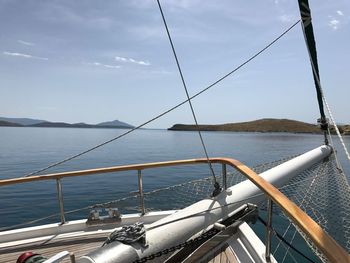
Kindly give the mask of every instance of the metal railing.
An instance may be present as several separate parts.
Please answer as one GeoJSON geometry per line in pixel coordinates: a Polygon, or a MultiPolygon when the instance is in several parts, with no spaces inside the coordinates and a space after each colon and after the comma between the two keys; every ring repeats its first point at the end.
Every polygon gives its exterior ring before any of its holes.
{"type": "MultiPolygon", "coordinates": [[[[111,173],[124,171],[128,171],[132,170],[137,171],[138,188],[138,192],[140,204],[141,215],[145,215],[146,211],[143,187],[142,170],[154,168],[173,166],[185,165],[206,164],[208,160],[204,159],[192,159],[188,160],[183,160],[164,162],[141,164],[129,165],[123,166],[107,167],[94,169],[74,171],[41,175],[26,177],[22,177],[10,179],[6,179],[0,180],[0,186],[19,184],[23,183],[46,180],[56,180],[57,197],[60,213],[60,220],[61,224],[66,223],[64,207],[64,203],[62,183],[62,178],[91,175],[94,174],[111,173]]],[[[226,164],[222,164],[223,189],[227,189],[226,176],[227,173],[226,168],[226,164]]],[[[211,162],[216,163],[221,163],[220,159],[211,159],[211,162]]]]}
{"type": "Polygon", "coordinates": [[[64,204],[62,188],[61,179],[57,178],[59,179],[56,179],[57,190],[58,204],[59,202],[60,213],[61,223],[64,224],[66,222],[64,212],[64,204]]]}
{"type": "Polygon", "coordinates": [[[266,246],[265,254],[266,262],[270,263],[271,261],[271,246],[272,228],[272,212],[273,204],[272,200],[268,198],[267,201],[267,218],[266,231],[266,235],[265,248],[266,246]]]}
{"type": "MultiPolygon", "coordinates": [[[[294,203],[290,200],[275,187],[246,166],[236,160],[228,158],[211,158],[209,162],[222,164],[223,188],[227,189],[226,178],[226,165],[230,166],[242,173],[248,179],[258,187],[267,197],[269,201],[268,210],[268,221],[266,241],[266,253],[267,261],[270,256],[271,238],[272,202],[279,206],[283,211],[304,233],[325,256],[332,262],[350,262],[350,255],[311,218],[294,203]]],[[[61,219],[61,223],[65,224],[64,209],[64,205],[61,181],[63,178],[89,175],[94,174],[108,173],[133,170],[137,172],[138,177],[141,214],[145,213],[142,179],[142,170],[153,168],[172,166],[200,164],[207,164],[207,159],[192,159],[188,160],[183,160],[164,162],[131,165],[111,167],[77,171],[58,173],[51,174],[0,180],[0,186],[11,185],[35,181],[52,180],[56,180],[61,219]]]]}

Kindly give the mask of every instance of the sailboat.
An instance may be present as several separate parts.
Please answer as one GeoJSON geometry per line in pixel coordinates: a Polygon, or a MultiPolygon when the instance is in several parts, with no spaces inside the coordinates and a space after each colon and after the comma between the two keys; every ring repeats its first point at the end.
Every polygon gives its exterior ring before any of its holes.
{"type": "MultiPolygon", "coordinates": [[[[321,88],[309,5],[307,0],[299,0],[302,26],[309,54],[320,110],[320,127],[324,135],[324,144],[307,152],[292,158],[252,168],[233,158],[209,158],[199,128],[198,132],[207,158],[127,165],[47,174],[37,174],[106,144],[107,142],[36,172],[23,177],[0,180],[0,188],[5,186],[52,180],[56,181],[60,219],[59,223],[33,226],[0,231],[0,262],[73,262],[88,263],[149,262],[277,262],[272,250],[272,238],[276,237],[279,241],[278,246],[284,246],[291,259],[287,262],[296,261],[291,252],[296,253],[302,258],[302,262],[316,262],[285,239],[285,235],[278,232],[273,224],[276,213],[286,218],[289,223],[288,228],[294,228],[304,238],[306,243],[322,262],[350,262],[350,219],[350,187],[338,160],[336,152],[330,141],[329,124],[325,114],[324,105],[325,99],[321,88]],[[138,190],[139,213],[123,215],[117,206],[128,198],[97,205],[92,208],[87,219],[76,220],[67,222],[61,181],[70,177],[82,177],[93,174],[119,173],[124,171],[135,171],[138,176],[138,190]],[[143,189],[143,171],[165,167],[199,165],[208,166],[211,177],[147,193],[143,189]],[[164,196],[171,194],[176,200],[184,187],[186,192],[191,186],[190,196],[200,192],[200,200],[192,198],[180,210],[148,211],[144,200],[160,193],[164,196]],[[266,231],[265,240],[260,239],[252,225],[261,220],[265,227],[266,231]],[[221,175],[217,176],[213,168],[214,164],[221,167],[221,175]],[[261,214],[261,210],[266,216],[266,221],[261,214]]],[[[161,6],[158,0],[160,11],[187,95],[187,100],[183,103],[189,103],[196,123],[196,118],[186,86],[161,6]]]]}

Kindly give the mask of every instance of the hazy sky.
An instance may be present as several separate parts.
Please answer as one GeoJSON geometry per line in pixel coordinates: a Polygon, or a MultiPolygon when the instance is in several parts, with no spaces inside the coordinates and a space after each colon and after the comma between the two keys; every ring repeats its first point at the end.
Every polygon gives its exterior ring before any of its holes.
{"type": "MultiPolygon", "coordinates": [[[[0,116],[37,118],[53,121],[96,123],[116,119],[135,125],[142,123],[186,98],[155,0],[124,1],[110,0],[101,1],[43,0],[0,0],[0,116]]],[[[162,0],[163,7],[188,87],[190,94],[194,94],[237,66],[269,42],[297,20],[299,16],[297,0],[208,1],[190,0],[162,0]]],[[[194,100],[193,104],[200,123],[213,124],[253,120],[266,117],[295,119],[314,123],[319,116],[310,66],[300,24],[287,35],[269,50],[209,91],[194,100]]],[[[350,0],[311,0],[311,4],[323,88],[337,121],[350,123],[350,76],[349,71],[350,51],[350,0]]],[[[175,123],[194,123],[187,104],[172,113],[153,123],[147,127],[166,128],[175,123]]]]}

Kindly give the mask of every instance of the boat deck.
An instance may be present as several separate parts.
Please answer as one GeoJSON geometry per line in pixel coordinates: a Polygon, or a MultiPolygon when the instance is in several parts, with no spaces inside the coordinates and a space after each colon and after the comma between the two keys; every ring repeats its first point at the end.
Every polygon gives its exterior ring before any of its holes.
{"type": "MultiPolygon", "coordinates": [[[[49,240],[37,242],[29,243],[31,244],[18,245],[6,248],[0,248],[0,263],[16,262],[17,259],[22,253],[30,251],[34,253],[40,254],[48,258],[53,256],[62,251],[68,251],[74,253],[77,260],[81,256],[86,254],[101,246],[105,240],[108,233],[103,233],[99,234],[83,235],[75,237],[58,238],[58,239],[53,238],[49,240]]],[[[232,248],[228,246],[224,246],[224,247],[215,253],[207,263],[236,263],[238,262],[232,248]]],[[[62,263],[71,263],[69,257],[62,261],[62,263]]]]}
{"type": "Polygon", "coordinates": [[[214,257],[207,263],[237,263],[239,262],[237,259],[235,254],[230,246],[226,245],[221,249],[217,251],[218,252],[214,254],[214,257]]]}
{"type": "MultiPolygon", "coordinates": [[[[11,234],[12,239],[5,243],[0,244],[0,263],[16,262],[19,256],[25,252],[32,252],[43,256],[49,258],[63,251],[67,251],[74,254],[75,258],[78,259],[82,256],[87,254],[102,246],[103,243],[114,228],[108,225],[101,229],[88,229],[62,234],[38,237],[34,238],[14,241],[16,233],[11,234]]],[[[216,263],[235,263],[239,262],[252,263],[266,263],[264,256],[265,247],[259,238],[255,234],[247,223],[242,223],[238,228],[238,232],[229,238],[220,235],[213,238],[204,244],[192,254],[191,259],[186,259],[185,263],[197,262],[199,258],[201,262],[216,263]]],[[[64,227],[74,227],[78,223],[70,222],[64,227]]],[[[156,258],[151,262],[165,262],[160,258],[156,258]]],[[[71,262],[68,256],[62,262],[67,263],[71,262]]],[[[45,232],[50,226],[45,230],[33,230],[36,231],[45,232]]],[[[2,241],[6,241],[6,236],[4,236],[2,241]]],[[[83,224],[85,227],[85,221],[83,220],[83,224]]]]}
{"type": "MultiPolygon", "coordinates": [[[[73,252],[76,258],[78,258],[101,246],[106,239],[107,233],[102,233],[100,234],[82,235],[74,237],[68,237],[55,239],[55,238],[50,239],[45,241],[35,242],[23,245],[18,245],[10,247],[4,248],[0,248],[0,263],[16,262],[17,259],[22,253],[30,251],[34,253],[40,254],[47,258],[51,257],[62,251],[66,251],[73,252]]],[[[62,261],[62,262],[66,263],[71,262],[69,257],[62,261]]]]}

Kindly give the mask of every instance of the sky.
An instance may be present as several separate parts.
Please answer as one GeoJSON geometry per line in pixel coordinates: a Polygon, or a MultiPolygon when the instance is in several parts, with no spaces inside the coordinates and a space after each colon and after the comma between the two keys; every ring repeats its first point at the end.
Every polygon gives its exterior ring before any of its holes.
{"type": "MultiPolygon", "coordinates": [[[[157,4],[155,0],[106,1],[36,0],[0,0],[0,116],[36,118],[52,121],[97,123],[117,119],[137,126],[186,99],[185,94],[157,4]]],[[[262,48],[300,18],[297,0],[254,0],[250,1],[206,0],[162,0],[162,6],[190,95],[194,94],[232,70],[262,48]]],[[[193,100],[193,106],[200,124],[214,124],[247,121],[263,118],[286,118],[315,123],[319,115],[312,75],[301,27],[297,25],[284,37],[264,53],[210,90],[193,100]]],[[[350,50],[350,0],[310,0],[317,47],[321,81],[325,95],[338,123],[350,123],[350,76],[349,72],[350,50]]],[[[167,128],[176,123],[194,123],[187,103],[171,113],[148,125],[147,128],[167,128]]]]}

